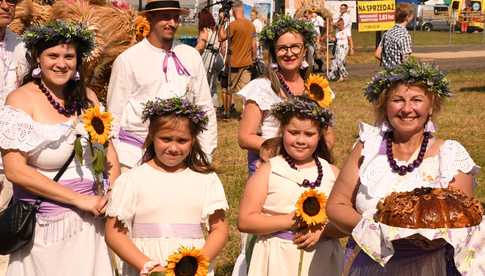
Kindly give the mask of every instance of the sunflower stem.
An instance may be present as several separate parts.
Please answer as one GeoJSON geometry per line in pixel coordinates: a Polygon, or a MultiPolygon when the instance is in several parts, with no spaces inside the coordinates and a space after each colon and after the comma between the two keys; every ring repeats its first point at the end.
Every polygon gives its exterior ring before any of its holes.
{"type": "Polygon", "coordinates": [[[298,269],[298,276],[301,276],[303,263],[304,250],[302,249],[300,249],[300,255],[298,269]]]}

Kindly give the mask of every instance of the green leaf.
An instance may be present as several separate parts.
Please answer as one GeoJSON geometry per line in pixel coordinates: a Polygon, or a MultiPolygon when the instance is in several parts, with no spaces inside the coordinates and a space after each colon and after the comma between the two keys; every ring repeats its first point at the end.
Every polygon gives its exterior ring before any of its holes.
{"type": "Polygon", "coordinates": [[[78,135],[74,143],[74,148],[76,159],[79,161],[82,166],[83,163],[83,150],[81,142],[81,137],[79,136],[78,135]]]}
{"type": "Polygon", "coordinates": [[[95,173],[95,174],[99,174],[103,173],[104,170],[105,158],[104,152],[102,150],[96,149],[95,152],[95,156],[93,160],[93,169],[95,173]]]}
{"type": "Polygon", "coordinates": [[[153,272],[148,275],[150,276],[163,276],[166,274],[162,272],[153,272]]]}

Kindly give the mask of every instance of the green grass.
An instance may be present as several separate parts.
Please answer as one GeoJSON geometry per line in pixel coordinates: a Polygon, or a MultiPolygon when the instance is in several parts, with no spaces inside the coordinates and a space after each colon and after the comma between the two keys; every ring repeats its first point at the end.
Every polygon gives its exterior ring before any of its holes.
{"type": "MultiPolygon", "coordinates": [[[[412,38],[414,46],[427,46],[448,45],[450,41],[450,32],[434,32],[410,31],[412,38]]],[[[451,44],[456,45],[485,45],[485,37],[483,33],[453,33],[451,36],[451,44]]],[[[354,42],[356,48],[373,48],[375,45],[375,32],[368,32],[360,33],[354,30],[352,34],[354,42]]]]}
{"type": "MultiPolygon", "coordinates": [[[[485,128],[481,126],[485,119],[485,113],[482,109],[485,105],[485,70],[478,71],[455,71],[449,74],[452,85],[452,90],[457,95],[444,104],[443,109],[437,118],[438,136],[447,139],[455,139],[464,145],[476,163],[481,167],[485,166],[485,150],[484,146],[485,128]]],[[[234,261],[239,252],[239,234],[236,227],[239,200],[247,177],[246,160],[246,151],[240,149],[237,143],[238,120],[232,120],[225,122],[219,122],[219,136],[218,147],[215,157],[215,165],[224,185],[230,208],[228,215],[230,224],[230,238],[222,254],[218,257],[216,275],[230,275],[234,261]]],[[[338,96],[333,105],[336,116],[336,127],[337,143],[333,151],[337,166],[341,167],[358,133],[357,123],[361,121],[373,123],[373,115],[371,107],[365,100],[361,93],[361,89],[371,76],[367,78],[357,78],[341,83],[330,84],[338,96]]],[[[485,201],[485,173],[481,172],[477,179],[479,184],[475,194],[480,200],[485,201]]]]}

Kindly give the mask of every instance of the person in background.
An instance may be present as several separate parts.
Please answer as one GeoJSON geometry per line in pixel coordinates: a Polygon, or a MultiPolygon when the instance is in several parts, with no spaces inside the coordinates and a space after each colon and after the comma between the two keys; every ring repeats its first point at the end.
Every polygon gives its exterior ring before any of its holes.
{"type": "Polygon", "coordinates": [[[258,38],[259,34],[263,28],[264,27],[264,23],[263,22],[259,17],[259,11],[255,8],[254,7],[251,11],[251,19],[253,24],[255,28],[255,37],[257,48],[257,59],[261,59],[263,58],[262,53],[263,55],[263,50],[261,46],[260,44],[259,46],[259,40],[258,38]]]}
{"type": "Polygon", "coordinates": [[[200,11],[198,15],[198,22],[199,36],[195,48],[200,52],[207,75],[213,103],[216,109],[218,105],[217,84],[218,76],[224,65],[224,60],[220,48],[220,43],[217,37],[217,25],[210,11],[205,8],[200,11]]]}
{"type": "Polygon", "coordinates": [[[344,81],[348,77],[348,73],[345,67],[345,59],[349,51],[349,47],[351,39],[344,25],[344,21],[342,18],[337,21],[337,31],[335,36],[335,40],[336,46],[335,56],[332,62],[332,66],[329,75],[329,79],[332,80],[344,81]]]}
{"type": "Polygon", "coordinates": [[[339,11],[340,13],[338,17],[334,20],[334,24],[337,25],[338,21],[338,20],[342,19],[343,21],[344,27],[348,37],[349,37],[349,55],[353,55],[354,53],[354,45],[352,37],[352,19],[350,13],[348,9],[348,5],[344,3],[340,5],[339,11]]]}
{"type": "Polygon", "coordinates": [[[384,34],[375,52],[375,56],[380,62],[385,69],[390,69],[406,61],[410,56],[412,52],[412,43],[411,36],[405,27],[414,19],[414,10],[412,5],[408,3],[400,3],[395,12],[395,17],[396,25],[385,33],[384,34]]]}
{"type": "Polygon", "coordinates": [[[252,22],[244,17],[244,13],[243,2],[239,0],[234,0],[232,10],[235,20],[229,24],[227,29],[221,28],[219,31],[219,39],[221,42],[229,39],[230,43],[227,47],[231,50],[229,64],[231,69],[229,73],[229,88],[223,96],[225,117],[229,117],[230,108],[232,103],[232,97],[234,93],[236,93],[251,80],[251,68],[253,65],[257,55],[257,49],[255,37],[256,30],[252,22]]]}
{"type": "Polygon", "coordinates": [[[202,149],[210,159],[217,145],[217,121],[204,66],[200,53],[192,47],[175,40],[175,34],[180,23],[180,16],[188,14],[188,10],[180,7],[179,1],[156,0],[147,2],[144,11],[150,24],[150,32],[147,38],[132,46],[117,57],[113,64],[107,95],[108,110],[113,113],[114,123],[120,127],[119,133],[114,141],[123,170],[137,166],[142,157],[143,151],[143,143],[148,132],[148,125],[142,121],[143,103],[156,97],[169,98],[177,96],[185,98],[195,104],[203,106],[209,118],[208,129],[199,136],[202,149]]]}

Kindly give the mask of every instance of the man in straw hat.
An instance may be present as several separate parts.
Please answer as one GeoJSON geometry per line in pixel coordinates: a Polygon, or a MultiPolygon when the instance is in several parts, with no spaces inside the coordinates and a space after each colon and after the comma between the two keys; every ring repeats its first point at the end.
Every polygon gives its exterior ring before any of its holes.
{"type": "Polygon", "coordinates": [[[216,117],[203,63],[200,54],[193,48],[179,42],[174,39],[180,21],[180,17],[188,14],[188,10],[180,7],[179,1],[165,0],[154,0],[147,3],[143,12],[150,24],[150,33],[147,37],[118,56],[113,65],[107,96],[107,103],[109,111],[113,113],[115,124],[119,125],[120,131],[115,143],[122,168],[130,168],[136,166],[142,157],[143,142],[148,132],[147,125],[142,122],[143,103],[156,97],[164,98],[183,97],[195,104],[203,106],[209,117],[208,129],[200,134],[199,140],[203,151],[210,157],[217,144],[217,134],[216,117]]]}

